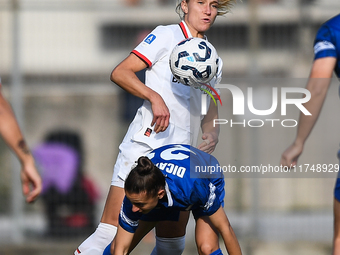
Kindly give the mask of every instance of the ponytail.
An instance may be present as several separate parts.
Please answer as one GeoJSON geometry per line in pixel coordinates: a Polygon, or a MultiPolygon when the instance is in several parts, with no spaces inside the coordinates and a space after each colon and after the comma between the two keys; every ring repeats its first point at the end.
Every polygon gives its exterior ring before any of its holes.
{"type": "Polygon", "coordinates": [[[146,192],[150,196],[156,196],[158,193],[158,191],[165,188],[165,178],[161,171],[155,166],[149,158],[145,157],[140,157],[137,162],[137,166],[132,169],[125,181],[125,187],[124,185],[125,192],[138,194],[142,192],[146,192]]]}

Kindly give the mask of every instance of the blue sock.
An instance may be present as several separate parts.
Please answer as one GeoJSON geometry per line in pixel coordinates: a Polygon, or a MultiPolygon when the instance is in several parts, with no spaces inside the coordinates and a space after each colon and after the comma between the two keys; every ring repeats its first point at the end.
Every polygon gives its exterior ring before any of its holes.
{"type": "Polygon", "coordinates": [[[104,252],[103,250],[103,255],[111,255],[110,251],[111,243],[105,248],[104,252]]]}
{"type": "Polygon", "coordinates": [[[210,254],[211,255],[223,255],[222,251],[220,250],[222,249],[219,249],[215,251],[210,254]]]}

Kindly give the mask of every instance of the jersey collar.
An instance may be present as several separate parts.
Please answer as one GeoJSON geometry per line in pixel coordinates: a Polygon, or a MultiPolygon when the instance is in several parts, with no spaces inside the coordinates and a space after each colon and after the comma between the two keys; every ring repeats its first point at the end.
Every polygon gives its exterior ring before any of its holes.
{"type": "MultiPolygon", "coordinates": [[[[193,37],[185,22],[184,21],[183,19],[179,25],[182,31],[185,38],[186,39],[193,37]]],[[[204,39],[207,40],[206,34],[205,36],[204,34],[204,39]]]]}
{"type": "Polygon", "coordinates": [[[181,21],[181,23],[179,25],[182,31],[185,38],[186,39],[191,38],[192,36],[189,29],[188,28],[185,22],[183,21],[181,21]]]}

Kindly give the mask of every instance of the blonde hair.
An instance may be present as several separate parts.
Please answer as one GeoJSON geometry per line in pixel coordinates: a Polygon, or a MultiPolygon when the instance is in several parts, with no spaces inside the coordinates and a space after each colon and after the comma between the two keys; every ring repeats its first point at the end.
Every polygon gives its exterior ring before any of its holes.
{"type": "MultiPolygon", "coordinates": [[[[218,10],[217,15],[220,16],[224,15],[229,12],[230,12],[231,8],[236,1],[237,0],[218,0],[218,10]]],[[[181,3],[182,1],[186,1],[187,2],[191,0],[179,0],[179,1],[175,9],[176,11],[176,12],[183,21],[184,17],[184,13],[181,7],[181,3]]]]}

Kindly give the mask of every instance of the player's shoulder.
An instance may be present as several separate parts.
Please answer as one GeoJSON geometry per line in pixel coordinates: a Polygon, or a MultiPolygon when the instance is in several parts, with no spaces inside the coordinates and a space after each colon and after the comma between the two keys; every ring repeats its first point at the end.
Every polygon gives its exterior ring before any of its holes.
{"type": "Polygon", "coordinates": [[[340,15],[338,15],[330,19],[321,25],[316,35],[314,42],[314,49],[315,59],[330,56],[335,56],[339,53],[336,52],[339,47],[340,35],[340,15]]]}
{"type": "Polygon", "coordinates": [[[340,14],[338,14],[338,15],[330,19],[324,23],[324,25],[329,27],[340,31],[340,14]]]}
{"type": "Polygon", "coordinates": [[[319,29],[318,33],[319,37],[321,35],[326,35],[326,36],[330,33],[340,33],[340,14],[328,20],[321,25],[319,29]]]}
{"type": "Polygon", "coordinates": [[[174,24],[170,25],[160,25],[155,28],[152,32],[156,37],[158,35],[163,36],[161,37],[165,39],[163,40],[169,40],[170,38],[174,38],[176,34],[177,34],[179,29],[180,29],[178,24],[174,24]]]}

